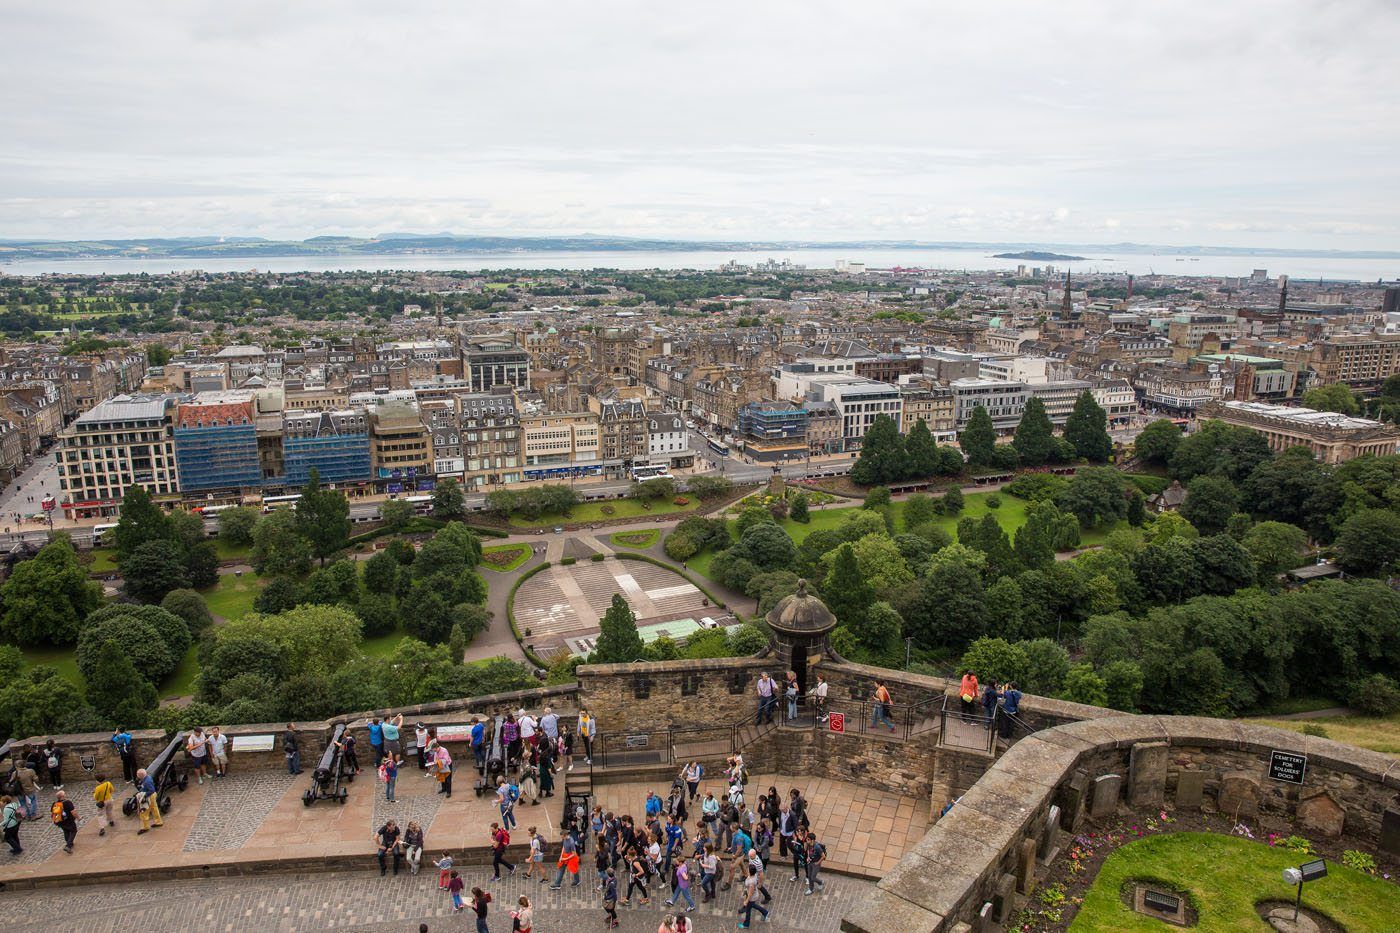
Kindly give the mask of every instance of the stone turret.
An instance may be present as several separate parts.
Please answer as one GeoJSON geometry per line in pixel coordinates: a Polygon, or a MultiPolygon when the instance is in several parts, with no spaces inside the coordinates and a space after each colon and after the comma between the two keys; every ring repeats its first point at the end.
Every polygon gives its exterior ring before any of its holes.
{"type": "Polygon", "coordinates": [[[820,599],[808,592],[806,580],[799,580],[796,592],[784,598],[767,614],[766,619],[771,629],[770,650],[789,669],[796,672],[801,691],[805,694],[808,688],[808,666],[832,654],[827,637],[837,624],[836,618],[820,599]]]}

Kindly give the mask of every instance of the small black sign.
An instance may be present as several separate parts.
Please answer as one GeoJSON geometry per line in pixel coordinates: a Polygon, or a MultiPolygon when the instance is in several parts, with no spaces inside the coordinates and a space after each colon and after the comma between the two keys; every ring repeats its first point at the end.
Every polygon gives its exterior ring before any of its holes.
{"type": "Polygon", "coordinates": [[[1294,753],[1277,750],[1271,750],[1271,754],[1269,766],[1269,778],[1290,783],[1303,784],[1307,760],[1306,756],[1294,753]]]}
{"type": "Polygon", "coordinates": [[[1143,901],[1146,906],[1159,911],[1174,914],[1180,910],[1181,899],[1177,896],[1146,889],[1143,893],[1143,901]]]}
{"type": "Polygon", "coordinates": [[[645,734],[632,734],[625,737],[625,747],[630,748],[648,747],[649,742],[649,735],[645,734]]]}

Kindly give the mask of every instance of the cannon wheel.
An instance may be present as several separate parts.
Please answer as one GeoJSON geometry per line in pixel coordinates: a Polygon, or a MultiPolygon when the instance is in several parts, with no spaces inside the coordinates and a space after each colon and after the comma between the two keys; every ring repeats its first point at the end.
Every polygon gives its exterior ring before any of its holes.
{"type": "Polygon", "coordinates": [[[342,788],[339,792],[337,798],[338,804],[344,805],[348,796],[348,790],[342,788]]]}
{"type": "Polygon", "coordinates": [[[135,814],[137,810],[137,801],[135,795],[126,799],[122,805],[122,810],[123,814],[129,817],[135,814]]]}
{"type": "Polygon", "coordinates": [[[316,799],[315,791],[308,789],[302,794],[302,802],[305,807],[310,807],[316,799]]]}
{"type": "Polygon", "coordinates": [[[182,772],[179,776],[176,783],[180,791],[182,792],[187,788],[189,776],[188,772],[182,772]]]}
{"type": "Polygon", "coordinates": [[[158,797],[158,802],[162,815],[168,813],[171,807],[171,797],[167,794],[158,797]]]}

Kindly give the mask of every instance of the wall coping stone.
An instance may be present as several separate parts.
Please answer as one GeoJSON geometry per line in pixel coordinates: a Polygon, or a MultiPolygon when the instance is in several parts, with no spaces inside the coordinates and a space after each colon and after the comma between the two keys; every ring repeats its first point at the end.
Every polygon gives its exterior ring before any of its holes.
{"type": "Polygon", "coordinates": [[[775,658],[767,656],[750,656],[706,659],[683,659],[664,661],[581,665],[575,670],[578,677],[603,677],[653,673],[662,674],[680,672],[710,671],[725,669],[750,669],[761,670],[765,668],[776,671],[780,663],[775,658]]]}

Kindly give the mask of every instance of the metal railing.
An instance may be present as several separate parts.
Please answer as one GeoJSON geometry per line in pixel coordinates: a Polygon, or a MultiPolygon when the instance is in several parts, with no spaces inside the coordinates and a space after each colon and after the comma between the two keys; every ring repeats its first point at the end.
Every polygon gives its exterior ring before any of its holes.
{"type": "Polygon", "coordinates": [[[996,709],[991,716],[975,711],[981,707],[977,704],[968,709],[959,697],[943,695],[940,713],[940,744],[946,747],[959,748],[990,753],[994,751],[996,732],[996,709]]]}

